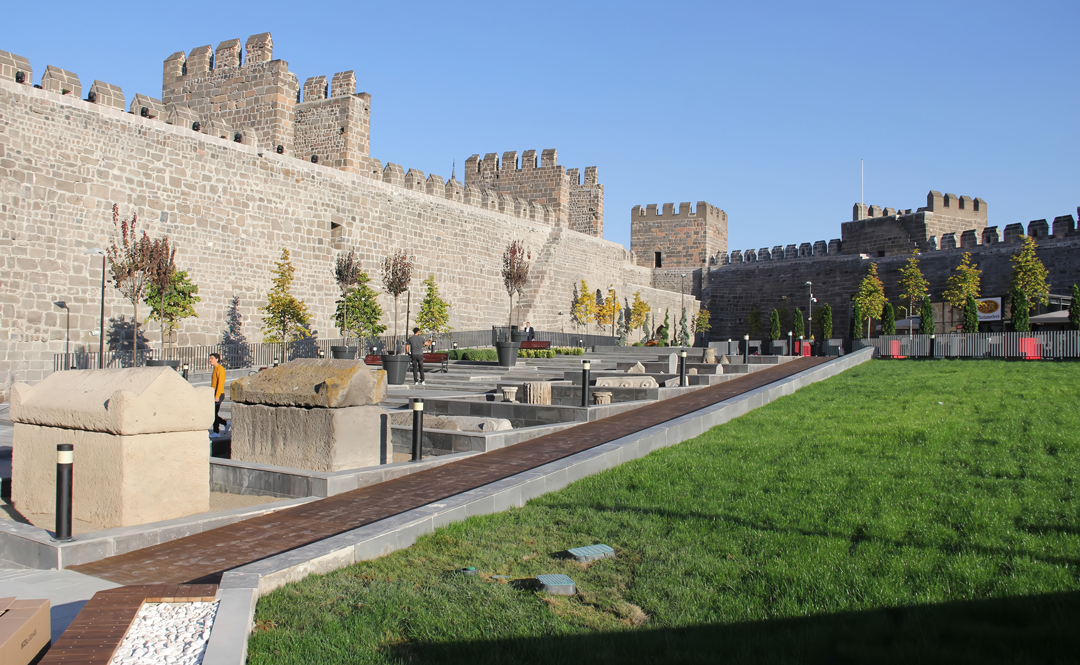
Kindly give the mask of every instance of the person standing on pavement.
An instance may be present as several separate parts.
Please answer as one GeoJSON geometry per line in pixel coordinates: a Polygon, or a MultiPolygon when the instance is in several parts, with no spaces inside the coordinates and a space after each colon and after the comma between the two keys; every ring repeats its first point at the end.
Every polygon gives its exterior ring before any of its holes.
{"type": "Polygon", "coordinates": [[[424,349],[430,343],[420,335],[420,328],[413,328],[413,335],[407,339],[407,343],[409,348],[410,362],[414,380],[414,385],[425,385],[424,366],[424,361],[423,357],[424,349]]]}
{"type": "Polygon", "coordinates": [[[524,331],[527,336],[527,341],[534,341],[535,333],[534,329],[531,325],[531,323],[527,321],[525,325],[524,331]]]}
{"type": "Polygon", "coordinates": [[[213,431],[210,435],[210,438],[220,438],[220,434],[219,429],[220,425],[227,425],[227,422],[219,416],[219,411],[223,401],[225,388],[226,374],[225,368],[220,363],[220,354],[212,352],[209,356],[209,361],[212,367],[211,386],[214,391],[214,396],[215,404],[214,408],[215,418],[213,425],[213,431]]]}

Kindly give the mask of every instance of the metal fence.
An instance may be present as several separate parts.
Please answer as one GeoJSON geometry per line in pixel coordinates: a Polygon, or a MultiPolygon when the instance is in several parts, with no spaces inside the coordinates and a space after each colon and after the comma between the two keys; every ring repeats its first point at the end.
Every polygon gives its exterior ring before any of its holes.
{"type": "Polygon", "coordinates": [[[937,335],[892,335],[869,339],[855,340],[852,348],[857,349],[873,346],[876,350],[875,356],[890,358],[988,358],[1011,359],[1080,359],[1080,331],[1048,331],[1043,332],[965,333],[937,335]]]}
{"type": "MultiPolygon", "coordinates": [[[[138,365],[145,365],[147,360],[175,360],[182,366],[187,363],[191,372],[210,372],[208,357],[212,353],[219,353],[226,368],[260,367],[282,362],[284,351],[283,345],[275,343],[247,343],[243,344],[193,346],[138,349],[138,365]]],[[[456,331],[435,336],[434,352],[454,348],[472,348],[492,346],[496,330],[475,330],[471,331],[456,331]]],[[[536,331],[533,339],[540,341],[550,341],[554,347],[596,346],[613,345],[614,341],[608,336],[536,331]]],[[[344,338],[309,339],[291,343],[288,348],[288,359],[319,357],[320,349],[324,357],[331,357],[330,347],[344,345],[344,338]]],[[[82,351],[68,354],[54,354],[53,371],[73,369],[94,369],[99,367],[99,355],[97,351],[82,351]]],[[[385,335],[358,341],[355,337],[349,340],[350,346],[360,346],[363,355],[381,353],[397,344],[404,346],[407,336],[385,335]]],[[[129,350],[106,351],[104,368],[123,368],[136,366],[135,351],[129,350]]]]}

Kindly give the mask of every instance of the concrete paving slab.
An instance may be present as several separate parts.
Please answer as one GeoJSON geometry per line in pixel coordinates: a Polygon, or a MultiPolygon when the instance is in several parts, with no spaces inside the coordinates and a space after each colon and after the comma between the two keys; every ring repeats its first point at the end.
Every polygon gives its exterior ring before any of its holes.
{"type": "Polygon", "coordinates": [[[46,599],[50,600],[51,630],[51,639],[55,642],[90,598],[99,591],[120,586],[116,584],[68,570],[56,570],[50,571],[19,569],[0,569],[0,587],[4,596],[15,596],[22,599],[46,599]]]}

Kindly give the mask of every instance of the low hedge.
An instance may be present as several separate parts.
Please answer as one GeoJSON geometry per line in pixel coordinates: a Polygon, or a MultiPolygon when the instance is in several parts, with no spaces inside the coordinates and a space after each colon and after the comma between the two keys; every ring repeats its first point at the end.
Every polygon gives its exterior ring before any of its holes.
{"type": "Polygon", "coordinates": [[[450,360],[483,361],[498,361],[497,353],[495,349],[476,349],[468,348],[466,349],[454,349],[448,351],[450,360]]]}
{"type": "Polygon", "coordinates": [[[518,349],[518,358],[554,358],[556,354],[556,351],[552,349],[518,349]]]}
{"type": "Polygon", "coordinates": [[[584,348],[580,347],[556,347],[552,349],[556,354],[563,355],[578,355],[576,356],[584,355],[584,348]]]}

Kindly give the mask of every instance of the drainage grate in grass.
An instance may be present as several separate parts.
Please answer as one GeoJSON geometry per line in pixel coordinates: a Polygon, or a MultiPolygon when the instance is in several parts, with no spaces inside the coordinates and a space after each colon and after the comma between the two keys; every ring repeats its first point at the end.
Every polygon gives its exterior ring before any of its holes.
{"type": "Polygon", "coordinates": [[[577,592],[575,582],[564,574],[542,574],[535,578],[539,582],[541,590],[551,594],[564,595],[575,595],[577,592]]]}
{"type": "Polygon", "coordinates": [[[582,563],[589,562],[604,558],[614,557],[615,555],[613,548],[605,544],[595,544],[567,550],[567,554],[577,561],[582,563]]]}

